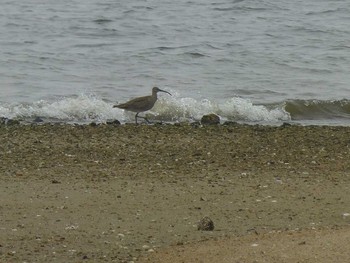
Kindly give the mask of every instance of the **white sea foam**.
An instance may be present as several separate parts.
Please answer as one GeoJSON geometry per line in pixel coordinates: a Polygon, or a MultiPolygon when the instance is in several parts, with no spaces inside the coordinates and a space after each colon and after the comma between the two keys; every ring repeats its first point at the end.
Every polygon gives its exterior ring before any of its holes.
{"type": "Polygon", "coordinates": [[[236,120],[256,122],[269,122],[286,121],[290,120],[290,115],[280,106],[274,107],[276,108],[269,109],[265,106],[261,105],[255,105],[249,100],[237,97],[228,99],[224,104],[220,105],[220,110],[224,116],[231,120],[236,120]]]}
{"type": "MultiPolygon", "coordinates": [[[[218,114],[222,120],[253,122],[273,122],[286,121],[290,120],[289,114],[281,107],[277,107],[270,109],[262,105],[255,105],[246,99],[235,97],[220,103],[206,99],[198,100],[191,98],[184,98],[176,94],[173,96],[161,96],[154,107],[149,113],[153,119],[172,122],[193,121],[200,120],[203,115],[211,113],[218,114]]],[[[123,122],[132,122],[134,119],[134,113],[115,108],[112,108],[113,104],[93,95],[84,94],[74,97],[65,97],[51,101],[41,100],[31,104],[0,104],[0,117],[26,119],[32,119],[38,117],[49,120],[55,120],[65,122],[92,122],[90,121],[103,122],[113,119],[117,119],[123,122]]]]}
{"type": "Polygon", "coordinates": [[[194,120],[200,120],[203,115],[211,113],[214,113],[218,115],[224,120],[250,122],[273,122],[288,121],[291,119],[289,113],[284,110],[283,106],[276,106],[271,109],[263,105],[255,105],[249,100],[237,97],[230,98],[220,103],[206,99],[198,100],[191,98],[183,98],[174,96],[170,98],[162,99],[155,105],[154,110],[163,116],[165,116],[173,121],[194,120]]]}
{"type": "Polygon", "coordinates": [[[82,95],[75,97],[56,99],[58,100],[52,101],[41,100],[30,104],[0,104],[0,116],[3,117],[10,118],[29,119],[38,117],[51,120],[52,119],[65,122],[73,121],[82,122],[96,121],[103,122],[109,119],[117,119],[122,117],[122,115],[113,109],[110,104],[100,99],[93,95],[82,94],[82,95]]]}

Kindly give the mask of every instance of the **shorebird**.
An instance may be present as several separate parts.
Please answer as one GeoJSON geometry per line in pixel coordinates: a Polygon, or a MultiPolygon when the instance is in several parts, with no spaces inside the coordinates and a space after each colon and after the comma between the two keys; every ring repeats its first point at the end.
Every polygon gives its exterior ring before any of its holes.
{"type": "Polygon", "coordinates": [[[141,112],[147,111],[153,108],[154,105],[157,100],[157,93],[160,92],[169,93],[167,94],[171,95],[169,92],[162,90],[157,87],[153,87],[152,91],[152,95],[148,96],[139,97],[131,100],[125,103],[117,105],[114,105],[113,108],[115,108],[115,107],[129,111],[136,112],[135,119],[136,125],[137,123],[137,118],[142,118],[149,122],[146,118],[147,117],[141,117],[137,115],[141,112]]]}

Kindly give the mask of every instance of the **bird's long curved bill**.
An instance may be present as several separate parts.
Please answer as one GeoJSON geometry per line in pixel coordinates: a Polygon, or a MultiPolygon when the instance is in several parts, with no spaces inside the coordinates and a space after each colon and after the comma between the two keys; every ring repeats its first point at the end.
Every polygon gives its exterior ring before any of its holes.
{"type": "Polygon", "coordinates": [[[159,92],[163,92],[168,94],[172,96],[172,94],[164,90],[159,89],[159,92]]]}

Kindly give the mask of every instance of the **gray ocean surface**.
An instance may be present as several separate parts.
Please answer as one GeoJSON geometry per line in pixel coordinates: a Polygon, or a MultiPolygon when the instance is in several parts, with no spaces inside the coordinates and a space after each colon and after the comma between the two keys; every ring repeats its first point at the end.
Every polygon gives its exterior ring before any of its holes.
{"type": "Polygon", "coordinates": [[[172,122],[198,120],[203,114],[216,113],[223,120],[262,123],[298,122],[304,124],[350,125],[350,2],[346,0],[305,0],[301,1],[245,0],[198,1],[182,0],[175,1],[135,0],[124,1],[108,0],[34,0],[20,1],[0,0],[1,45],[0,58],[0,117],[31,120],[39,117],[48,121],[75,122],[104,121],[117,118],[123,122],[132,122],[134,114],[111,108],[113,104],[124,102],[131,98],[150,94],[154,85],[171,92],[173,96],[159,93],[159,100],[151,111],[154,119],[172,122]]]}

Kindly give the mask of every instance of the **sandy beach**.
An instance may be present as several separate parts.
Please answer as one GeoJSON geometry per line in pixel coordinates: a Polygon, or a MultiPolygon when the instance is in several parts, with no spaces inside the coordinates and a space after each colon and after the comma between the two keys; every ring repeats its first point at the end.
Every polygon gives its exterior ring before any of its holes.
{"type": "Polygon", "coordinates": [[[237,124],[233,123],[228,125],[206,126],[183,124],[127,125],[79,125],[57,124],[29,125],[0,125],[0,262],[288,262],[345,262],[350,260],[350,147],[350,127],[284,125],[279,127],[237,124]],[[211,217],[215,227],[213,231],[197,231],[197,222],[205,216],[211,217]]]}

